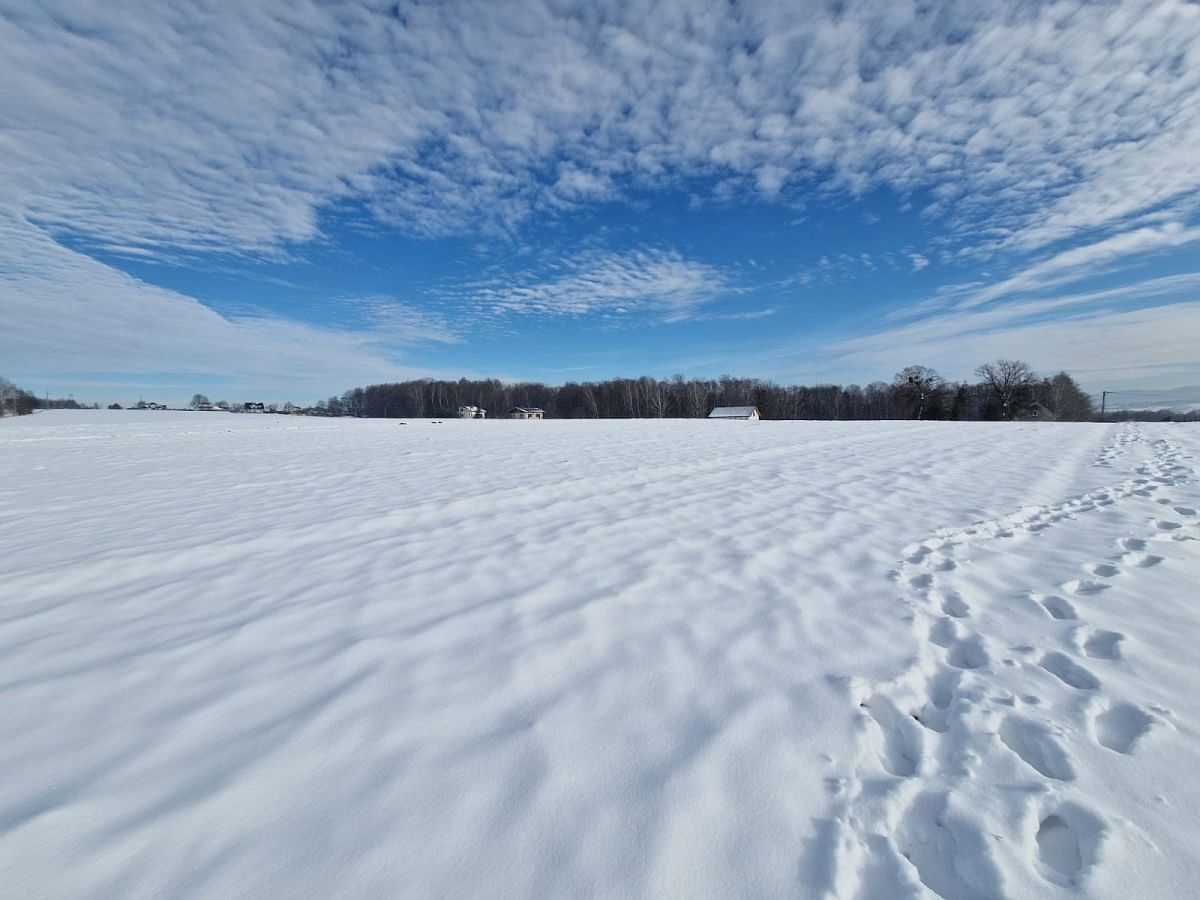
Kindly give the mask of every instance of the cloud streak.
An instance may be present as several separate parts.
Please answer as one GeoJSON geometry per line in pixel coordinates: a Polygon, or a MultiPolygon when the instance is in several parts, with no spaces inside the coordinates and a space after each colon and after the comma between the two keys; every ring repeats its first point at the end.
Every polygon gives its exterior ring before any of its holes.
{"type": "Polygon", "coordinates": [[[650,248],[621,253],[589,254],[580,259],[558,263],[569,270],[563,274],[539,277],[529,273],[496,285],[478,284],[469,294],[476,304],[492,314],[575,316],[601,314],[613,318],[648,314],[666,321],[678,321],[691,317],[697,308],[734,289],[725,274],[714,266],[684,257],[676,251],[650,248]]]}
{"type": "Polygon", "coordinates": [[[60,245],[34,227],[0,215],[0,306],[4,311],[4,327],[0,329],[0,354],[8,371],[52,375],[65,371],[192,375],[223,374],[301,399],[365,378],[384,379],[423,374],[421,370],[396,364],[380,350],[395,339],[393,331],[381,326],[360,330],[323,328],[271,316],[225,317],[185,295],[148,285],[60,245]]]}

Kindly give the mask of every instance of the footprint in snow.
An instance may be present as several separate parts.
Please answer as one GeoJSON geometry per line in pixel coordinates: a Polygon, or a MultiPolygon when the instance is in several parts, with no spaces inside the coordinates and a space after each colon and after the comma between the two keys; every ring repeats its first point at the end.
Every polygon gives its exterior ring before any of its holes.
{"type": "Polygon", "coordinates": [[[1127,537],[1118,541],[1119,546],[1126,551],[1139,551],[1144,550],[1147,544],[1145,540],[1139,538],[1127,537]]]}
{"type": "Polygon", "coordinates": [[[1077,618],[1076,612],[1071,603],[1064,598],[1056,595],[1051,595],[1041,599],[1041,604],[1052,617],[1058,620],[1073,620],[1077,618]]]}
{"type": "Polygon", "coordinates": [[[942,647],[951,647],[964,636],[963,627],[953,617],[941,617],[930,626],[928,637],[929,641],[942,647]]]}
{"type": "Polygon", "coordinates": [[[1001,724],[998,733],[1000,740],[1024,762],[1045,777],[1065,781],[1074,779],[1075,774],[1068,755],[1045,724],[1011,713],[1001,724]]]}
{"type": "Polygon", "coordinates": [[[1169,520],[1156,519],[1153,524],[1159,529],[1163,531],[1171,531],[1181,528],[1181,523],[1169,520]]]}
{"type": "Polygon", "coordinates": [[[1037,836],[1039,857],[1043,863],[1067,878],[1073,878],[1082,869],[1082,856],[1077,836],[1064,819],[1057,815],[1051,815],[1040,821],[1037,836]]]}
{"type": "Polygon", "coordinates": [[[1043,872],[1050,880],[1072,886],[1078,885],[1079,878],[1101,855],[1101,847],[1108,834],[1108,828],[1103,820],[1088,810],[1073,803],[1067,803],[1040,819],[1036,836],[1039,861],[1044,865],[1043,872]]]}
{"type": "Polygon", "coordinates": [[[924,754],[924,738],[915,718],[900,711],[890,699],[877,694],[864,704],[882,739],[880,762],[885,771],[894,776],[908,778],[918,774],[924,754]]]}
{"type": "Polygon", "coordinates": [[[1097,716],[1094,722],[1095,735],[1098,743],[1109,749],[1122,754],[1131,754],[1139,740],[1151,730],[1158,720],[1150,714],[1136,705],[1128,703],[1119,703],[1097,716]]]}
{"type": "Polygon", "coordinates": [[[954,618],[967,618],[970,614],[970,607],[958,593],[952,593],[944,599],[941,606],[943,613],[954,618]]]}
{"type": "Polygon", "coordinates": [[[1078,690],[1094,690],[1100,688],[1100,682],[1093,674],[1061,652],[1053,651],[1043,655],[1038,665],[1069,686],[1078,690]]]}
{"type": "Polygon", "coordinates": [[[1117,660],[1121,658],[1120,644],[1124,639],[1124,635],[1120,633],[1106,630],[1098,630],[1093,632],[1083,644],[1083,651],[1088,657],[1110,660],[1117,660]]]}
{"type": "Polygon", "coordinates": [[[1194,508],[1182,506],[1173,507],[1174,512],[1182,516],[1191,517],[1198,515],[1194,508]]]}
{"type": "Polygon", "coordinates": [[[977,669],[990,662],[990,656],[985,647],[981,638],[976,636],[956,642],[950,649],[948,661],[951,666],[960,669],[977,669]]]}
{"type": "Polygon", "coordinates": [[[1120,569],[1115,565],[1108,563],[1098,563],[1087,567],[1088,572],[1095,576],[1105,578],[1110,578],[1114,577],[1120,573],[1120,569]]]}
{"type": "Polygon", "coordinates": [[[943,670],[930,680],[929,689],[929,696],[935,706],[940,709],[948,709],[952,703],[962,677],[960,673],[950,670],[943,670]]]}
{"type": "Polygon", "coordinates": [[[1062,585],[1063,589],[1070,593],[1078,595],[1094,595],[1108,589],[1108,585],[1088,579],[1078,579],[1066,582],[1062,585]]]}
{"type": "Polygon", "coordinates": [[[922,544],[915,547],[906,548],[904,552],[904,557],[907,562],[915,564],[920,562],[932,552],[932,549],[926,545],[922,544]]]}

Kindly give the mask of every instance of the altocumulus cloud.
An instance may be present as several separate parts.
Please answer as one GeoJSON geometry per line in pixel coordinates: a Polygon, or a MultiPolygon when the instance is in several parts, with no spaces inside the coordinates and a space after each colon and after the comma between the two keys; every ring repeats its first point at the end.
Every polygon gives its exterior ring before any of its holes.
{"type": "Polygon", "coordinates": [[[501,285],[478,284],[471,291],[474,300],[493,313],[538,314],[560,316],[576,316],[600,313],[612,316],[630,316],[646,314],[668,321],[690,318],[698,307],[730,289],[725,274],[713,266],[686,258],[674,251],[658,249],[641,249],[625,253],[590,254],[581,258],[559,262],[555,268],[568,268],[565,273],[539,277],[531,273],[516,279],[507,276],[501,285]]]}
{"type": "Polygon", "coordinates": [[[30,4],[5,13],[0,38],[9,59],[2,96],[6,124],[4,195],[51,228],[75,229],[119,243],[261,250],[316,235],[320,208],[340,197],[366,196],[378,214],[423,234],[487,225],[510,229],[541,204],[567,205],[632,184],[655,186],[680,175],[737,176],[767,197],[816,176],[837,188],[930,187],[959,214],[986,198],[992,235],[1031,248],[1171,202],[1193,204],[1200,177],[1190,155],[1200,136],[1200,53],[1200,7],[1187,2],[1018,4],[965,2],[916,6],[885,1],[841,4],[595,2],[558,4],[531,2],[193,4],[167,1],[101,6],[30,4]]]}

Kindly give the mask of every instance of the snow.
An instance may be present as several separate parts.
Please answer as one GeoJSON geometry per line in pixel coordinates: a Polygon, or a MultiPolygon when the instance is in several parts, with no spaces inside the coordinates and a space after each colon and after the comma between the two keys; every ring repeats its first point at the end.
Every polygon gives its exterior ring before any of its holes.
{"type": "Polygon", "coordinates": [[[1200,491],[1196,477],[1200,427],[1182,424],[560,422],[331,420],[170,412],[62,411],[0,421],[0,723],[0,871],[6,896],[47,897],[927,897],[1190,897],[1200,876],[1200,491]]]}

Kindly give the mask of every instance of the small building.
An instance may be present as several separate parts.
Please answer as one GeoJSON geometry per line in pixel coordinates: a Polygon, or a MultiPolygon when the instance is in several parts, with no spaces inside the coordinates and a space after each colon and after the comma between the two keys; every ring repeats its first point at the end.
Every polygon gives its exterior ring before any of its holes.
{"type": "Polygon", "coordinates": [[[756,406],[741,406],[737,407],[715,407],[707,418],[714,419],[751,420],[757,421],[761,418],[760,414],[756,406]]]}
{"type": "Polygon", "coordinates": [[[510,419],[544,419],[544,410],[533,407],[515,407],[509,410],[508,415],[510,419]]]}
{"type": "Polygon", "coordinates": [[[464,405],[459,407],[457,416],[461,419],[486,419],[486,409],[480,407],[464,405]]]}
{"type": "Polygon", "coordinates": [[[246,412],[260,413],[265,412],[264,404],[260,402],[245,402],[242,409],[246,412]]]}
{"type": "Polygon", "coordinates": [[[1023,422],[1031,422],[1044,421],[1051,422],[1056,421],[1057,417],[1054,413],[1042,404],[1035,403],[1030,406],[1023,409],[1014,416],[1014,421],[1023,422]]]}

